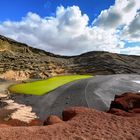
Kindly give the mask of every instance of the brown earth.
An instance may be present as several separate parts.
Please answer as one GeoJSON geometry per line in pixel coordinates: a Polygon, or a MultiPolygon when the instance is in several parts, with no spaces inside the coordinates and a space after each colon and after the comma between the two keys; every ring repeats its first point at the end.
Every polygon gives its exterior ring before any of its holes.
{"type": "Polygon", "coordinates": [[[108,113],[102,112],[92,109],[85,108],[79,107],[75,107],[77,108],[72,108],[68,109],[63,112],[63,115],[66,121],[52,125],[46,126],[23,127],[7,127],[5,126],[0,128],[0,138],[3,140],[18,140],[16,139],[24,140],[28,139],[29,140],[33,140],[31,139],[38,140],[102,140],[100,139],[109,140],[139,140],[140,138],[140,118],[138,117],[125,117],[114,115],[108,113]]]}

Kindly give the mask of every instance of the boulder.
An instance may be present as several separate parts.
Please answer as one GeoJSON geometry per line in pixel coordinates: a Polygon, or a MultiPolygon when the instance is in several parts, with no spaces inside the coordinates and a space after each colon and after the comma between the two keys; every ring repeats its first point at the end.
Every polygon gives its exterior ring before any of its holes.
{"type": "Polygon", "coordinates": [[[62,123],[63,122],[59,117],[54,115],[51,115],[44,121],[44,125],[52,125],[58,123],[62,123]]]}
{"type": "Polygon", "coordinates": [[[62,113],[63,121],[67,121],[72,119],[78,114],[84,113],[85,107],[84,109],[81,107],[70,107],[72,108],[65,109],[62,113]]]}
{"type": "Polygon", "coordinates": [[[116,115],[125,116],[139,116],[140,114],[140,93],[132,93],[128,92],[130,93],[125,93],[121,95],[116,95],[114,101],[111,102],[111,105],[109,110],[108,113],[111,113],[116,115]]]}

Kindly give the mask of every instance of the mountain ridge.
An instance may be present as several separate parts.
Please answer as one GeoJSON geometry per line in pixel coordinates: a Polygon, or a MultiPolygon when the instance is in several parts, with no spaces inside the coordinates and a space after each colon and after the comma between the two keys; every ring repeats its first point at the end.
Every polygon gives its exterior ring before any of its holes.
{"type": "Polygon", "coordinates": [[[82,53],[78,55],[74,55],[70,56],[62,55],[49,52],[46,51],[38,48],[33,48],[35,47],[30,46],[25,43],[20,42],[5,36],[1,35],[0,36],[0,40],[3,40],[1,39],[6,40],[9,42],[10,42],[14,43],[19,44],[32,49],[33,50],[44,52],[44,53],[49,54],[53,56],[64,57],[69,58],[73,57],[77,57],[90,54],[93,53],[107,53],[120,55],[127,56],[131,56],[140,57],[140,56],[136,55],[132,55],[122,54],[114,53],[106,51],[90,51],[82,53]]]}
{"type": "Polygon", "coordinates": [[[22,71],[28,73],[28,78],[46,78],[51,76],[67,74],[89,74],[93,75],[98,74],[108,74],[131,73],[140,74],[140,56],[129,55],[125,55],[100,51],[94,51],[85,53],[75,56],[64,56],[58,55],[35,48],[33,48],[23,43],[18,42],[14,40],[0,35],[0,62],[1,60],[0,69],[0,73],[3,74],[7,72],[8,71],[22,71]]]}

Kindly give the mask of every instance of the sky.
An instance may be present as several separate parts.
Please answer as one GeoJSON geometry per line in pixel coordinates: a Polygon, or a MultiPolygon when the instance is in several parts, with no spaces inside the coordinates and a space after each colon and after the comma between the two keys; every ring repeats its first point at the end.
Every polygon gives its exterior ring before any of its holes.
{"type": "Polygon", "coordinates": [[[105,9],[110,7],[110,5],[114,4],[115,1],[113,0],[90,0],[90,2],[87,2],[87,0],[11,0],[13,1],[7,0],[1,0],[0,3],[1,7],[0,8],[0,13],[3,13],[1,14],[0,15],[0,21],[11,20],[15,20],[15,21],[19,20],[23,17],[29,12],[32,12],[37,14],[42,17],[51,16],[54,14],[55,16],[56,8],[59,6],[64,6],[65,8],[75,5],[80,7],[82,13],[87,13],[91,21],[98,15],[100,14],[101,10],[105,9]],[[106,1],[108,2],[105,2],[106,1]]]}
{"type": "Polygon", "coordinates": [[[140,55],[140,0],[80,0],[19,0],[0,0],[0,34],[11,38],[16,40],[27,44],[30,46],[45,50],[56,54],[65,55],[77,55],[85,52],[94,51],[107,51],[116,53],[136,55],[140,55]]]}

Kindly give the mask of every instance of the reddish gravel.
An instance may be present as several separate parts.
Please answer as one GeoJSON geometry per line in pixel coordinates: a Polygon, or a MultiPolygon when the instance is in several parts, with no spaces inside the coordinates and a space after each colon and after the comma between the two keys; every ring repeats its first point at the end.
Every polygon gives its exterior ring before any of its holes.
{"type": "Polygon", "coordinates": [[[94,110],[95,109],[80,108],[76,107],[78,108],[71,108],[64,111],[63,114],[65,120],[69,119],[69,121],[47,126],[22,127],[4,127],[0,128],[0,139],[5,140],[19,140],[17,139],[24,140],[102,140],[100,139],[107,140],[139,140],[140,138],[140,118],[138,117],[124,117],[98,111],[94,110]]]}
{"type": "Polygon", "coordinates": [[[36,119],[35,119],[28,123],[15,119],[11,119],[7,120],[0,120],[0,127],[3,126],[43,126],[43,121],[36,119]]]}

